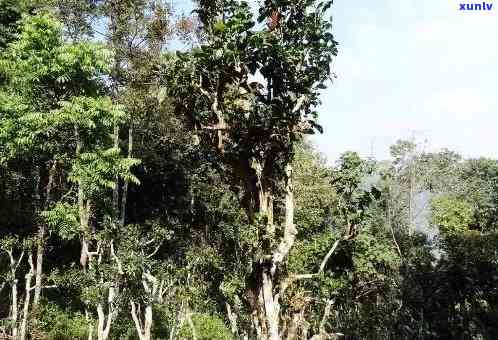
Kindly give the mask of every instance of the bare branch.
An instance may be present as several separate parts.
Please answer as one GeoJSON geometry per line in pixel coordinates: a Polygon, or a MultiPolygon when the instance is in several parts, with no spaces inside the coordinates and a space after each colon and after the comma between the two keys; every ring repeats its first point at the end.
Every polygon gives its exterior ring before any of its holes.
{"type": "Polygon", "coordinates": [[[298,112],[304,103],[306,98],[305,94],[304,96],[303,94],[298,100],[292,111],[293,113],[298,112]]]}
{"type": "MultiPolygon", "coordinates": [[[[47,289],[58,288],[58,286],[56,285],[49,285],[47,286],[42,286],[41,289],[47,289]]],[[[35,286],[33,286],[29,288],[29,291],[33,290],[37,287],[35,286]]]]}
{"type": "MultiPolygon", "coordinates": [[[[326,264],[336,249],[342,239],[337,239],[334,243],[331,248],[325,256],[320,265],[318,272],[314,273],[302,274],[295,274],[288,277],[287,279],[283,280],[280,286],[280,293],[277,295],[282,295],[289,286],[293,283],[299,280],[307,279],[311,279],[318,276],[322,273],[325,268],[326,264]]],[[[348,238],[343,238],[346,239],[348,238]]]]}
{"type": "Polygon", "coordinates": [[[324,258],[319,268],[318,274],[319,273],[323,272],[323,271],[329,259],[336,249],[340,241],[340,239],[339,239],[337,240],[336,240],[331,248],[324,258]]]}
{"type": "Polygon", "coordinates": [[[150,258],[156,254],[159,250],[162,245],[162,243],[160,243],[160,244],[156,246],[157,247],[153,250],[154,251],[145,257],[150,258]]]}
{"type": "Polygon", "coordinates": [[[331,307],[334,302],[333,300],[328,300],[325,308],[324,313],[321,320],[319,329],[321,333],[324,332],[325,332],[325,324],[330,314],[331,307]]]}

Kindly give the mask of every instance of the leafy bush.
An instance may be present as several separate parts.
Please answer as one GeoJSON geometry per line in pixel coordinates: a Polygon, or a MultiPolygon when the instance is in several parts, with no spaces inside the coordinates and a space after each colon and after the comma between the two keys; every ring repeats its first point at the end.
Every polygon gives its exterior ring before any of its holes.
{"type": "Polygon", "coordinates": [[[88,323],[84,316],[84,315],[70,311],[62,310],[59,306],[51,304],[43,305],[40,311],[40,318],[38,324],[37,324],[41,332],[45,335],[46,339],[55,340],[67,340],[86,339],[88,335],[87,331],[88,329],[88,323]]]}
{"type": "MultiPolygon", "coordinates": [[[[211,340],[215,339],[220,340],[233,340],[233,336],[229,330],[223,322],[218,316],[205,314],[192,314],[192,319],[194,326],[197,340],[211,340]]],[[[191,327],[189,327],[188,323],[184,323],[178,334],[178,338],[184,340],[194,340],[191,327]]]]}

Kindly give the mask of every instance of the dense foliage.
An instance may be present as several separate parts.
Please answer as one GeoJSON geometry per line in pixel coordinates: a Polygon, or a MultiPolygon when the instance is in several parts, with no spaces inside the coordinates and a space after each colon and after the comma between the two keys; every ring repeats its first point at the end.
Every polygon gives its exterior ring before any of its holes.
{"type": "Polygon", "coordinates": [[[414,141],[400,141],[391,147],[392,160],[379,162],[347,151],[331,166],[305,137],[320,130],[320,96],[333,74],[329,65],[338,51],[329,16],[332,0],[265,0],[256,8],[242,0],[197,1],[192,15],[175,14],[167,1],[137,0],[62,0],[0,1],[0,339],[38,339],[256,339],[260,340],[301,339],[498,339],[498,161],[490,159],[464,159],[452,151],[422,152],[414,141]]]}

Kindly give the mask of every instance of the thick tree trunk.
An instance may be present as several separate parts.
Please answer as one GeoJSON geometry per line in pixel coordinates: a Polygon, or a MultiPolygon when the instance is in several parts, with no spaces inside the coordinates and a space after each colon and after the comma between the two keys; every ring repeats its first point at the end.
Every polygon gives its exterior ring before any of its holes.
{"type": "MultiPolygon", "coordinates": [[[[280,318],[280,307],[279,298],[280,296],[277,270],[281,263],[285,261],[295,241],[297,230],[294,224],[294,202],[292,176],[292,167],[287,164],[286,168],[285,211],[284,234],[278,246],[273,251],[271,255],[271,260],[263,260],[259,265],[261,269],[257,272],[260,277],[256,279],[259,283],[257,295],[258,297],[256,309],[253,314],[257,319],[255,326],[258,339],[265,340],[280,340],[283,333],[281,329],[280,318]]],[[[273,198],[269,190],[265,189],[260,176],[258,176],[257,185],[259,202],[259,212],[267,217],[266,237],[272,239],[275,237],[275,229],[273,223],[273,198]]],[[[256,174],[258,175],[258,168],[256,167],[256,174]]]]}
{"type": "MultiPolygon", "coordinates": [[[[131,307],[131,311],[132,317],[140,340],[150,340],[152,339],[151,335],[153,319],[153,313],[151,305],[147,305],[145,309],[144,321],[142,325],[137,312],[137,306],[134,301],[130,301],[131,307]]],[[[138,306],[138,309],[140,309],[140,306],[138,306]]]]}
{"type": "Polygon", "coordinates": [[[115,288],[111,286],[108,291],[108,313],[107,317],[105,316],[104,309],[103,305],[99,303],[97,306],[98,321],[97,330],[97,334],[98,340],[107,340],[109,336],[112,323],[116,313],[116,311],[113,305],[116,293],[115,288]]]}
{"type": "Polygon", "coordinates": [[[285,211],[285,218],[284,235],[277,249],[273,255],[273,262],[274,266],[275,266],[282,262],[287,257],[290,250],[294,244],[296,235],[297,235],[297,230],[294,223],[294,196],[293,192],[292,171],[292,167],[289,163],[286,167],[285,211]]]}
{"type": "Polygon", "coordinates": [[[152,307],[151,305],[147,305],[145,311],[145,317],[144,332],[144,336],[143,340],[151,340],[152,322],[153,324],[152,315],[152,307]]]}
{"type": "Polygon", "coordinates": [[[262,287],[264,301],[265,313],[267,326],[268,338],[270,340],[280,340],[279,326],[280,312],[280,307],[278,303],[278,298],[276,299],[274,294],[274,290],[272,276],[269,270],[265,269],[262,274],[262,280],[263,278],[262,287]]]}

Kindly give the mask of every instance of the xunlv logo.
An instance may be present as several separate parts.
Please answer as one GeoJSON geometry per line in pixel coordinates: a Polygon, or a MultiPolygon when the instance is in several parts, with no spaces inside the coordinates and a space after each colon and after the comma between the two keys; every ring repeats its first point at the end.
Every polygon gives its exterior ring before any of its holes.
{"type": "Polygon", "coordinates": [[[494,4],[490,3],[483,2],[482,4],[480,3],[461,3],[460,6],[460,10],[463,11],[491,11],[493,7],[493,5],[494,4]]]}

